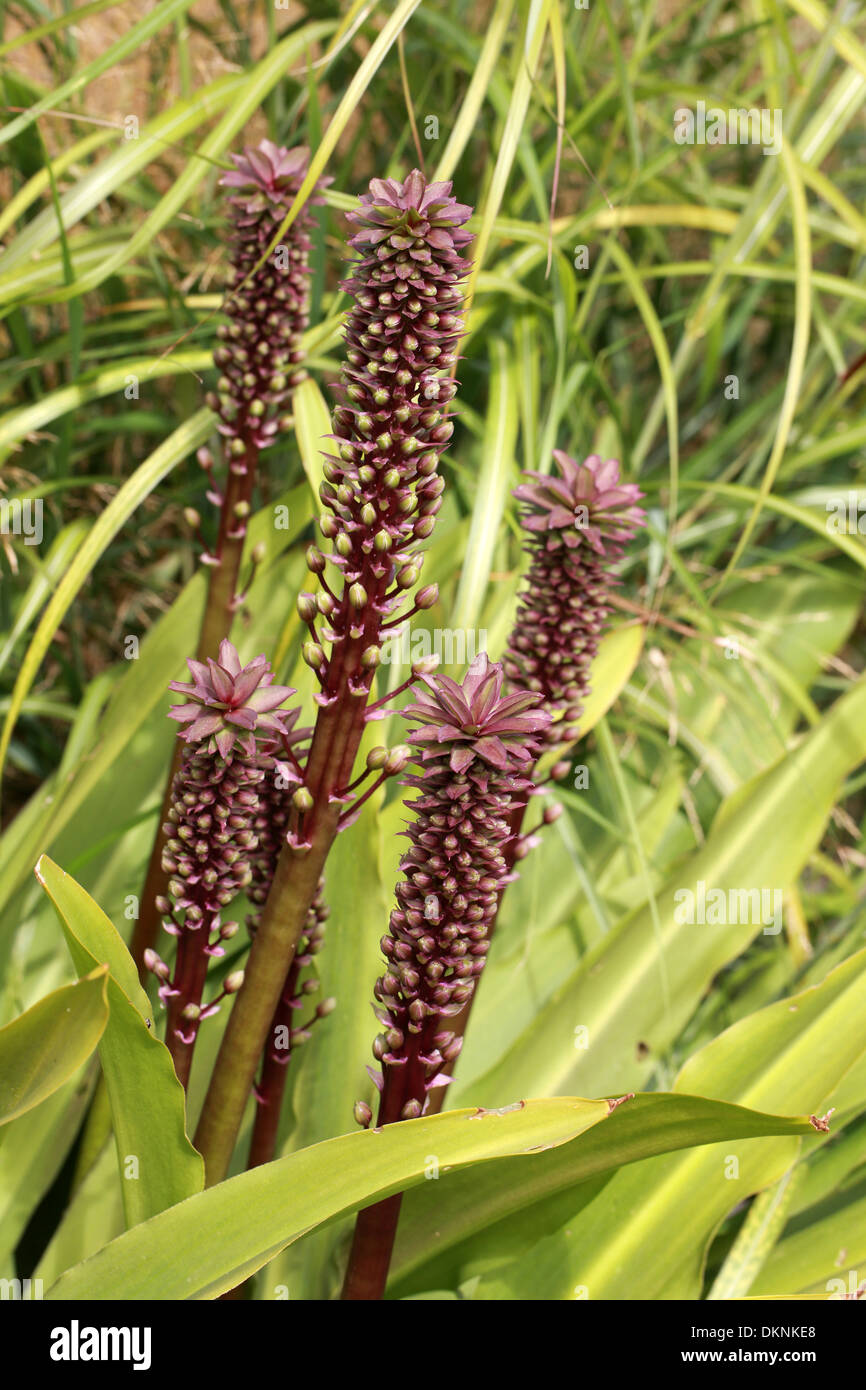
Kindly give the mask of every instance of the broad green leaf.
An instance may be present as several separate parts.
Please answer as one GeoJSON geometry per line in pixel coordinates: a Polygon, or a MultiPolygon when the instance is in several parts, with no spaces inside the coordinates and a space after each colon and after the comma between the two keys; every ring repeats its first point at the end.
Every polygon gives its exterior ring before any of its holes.
{"type": "Polygon", "coordinates": [[[122,1196],[116,1177],[116,1157],[114,1143],[105,1144],[84,1180],[74,1193],[34,1273],[48,1287],[71,1265],[80,1263],[123,1232],[125,1226],[122,1196]]]}
{"type": "Polygon", "coordinates": [[[36,875],[56,908],[73,961],[80,973],[91,970],[100,962],[110,968],[108,991],[111,1018],[100,1045],[100,1057],[110,1100],[127,1224],[132,1226],[200,1190],[204,1179],[202,1160],[185,1135],[184,1096],[167,1049],[154,1034],[149,1000],[140,986],[134,962],[112,924],[78,884],[44,855],[37,866],[36,875]]]}
{"type": "Polygon", "coordinates": [[[98,966],[77,982],[58,989],[0,1030],[0,1125],[6,1124],[38,1105],[70,1079],[96,1048],[108,1021],[106,966],[98,966]]]}
{"type": "Polygon", "coordinates": [[[763,1191],[755,1198],[744,1222],[707,1296],[712,1301],[735,1299],[747,1294],[781,1233],[797,1186],[802,1179],[805,1165],[794,1166],[774,1184],[763,1191]]]}
{"type": "MultiPolygon", "coordinates": [[[[849,1177],[866,1162],[866,1115],[847,1125],[839,1134],[835,1115],[833,1141],[821,1147],[804,1168],[790,1207],[791,1216],[795,1216],[813,1206],[847,1184],[849,1177]]],[[[841,1110],[845,1081],[833,1095],[837,1106],[841,1110]]],[[[853,1073],[849,1073],[846,1082],[850,1080],[853,1073]]]]}
{"type": "Polygon", "coordinates": [[[596,657],[591,668],[591,688],[585,700],[578,722],[579,738],[583,739],[614,704],[634,671],[641,654],[647,630],[639,624],[614,627],[602,637],[596,657]]]}
{"type": "MultiPolygon", "coordinates": [[[[560,1229],[533,1248],[533,1297],[570,1299],[581,1286],[591,1299],[659,1299],[699,1297],[706,1246],[724,1216],[749,1195],[779,1180],[799,1155],[799,1140],[754,1140],[737,1138],[716,1146],[648,1160],[620,1172],[582,1209],[579,1222],[564,1217],[560,1229]]],[[[822,985],[775,1003],[733,1026],[688,1060],[677,1078],[675,1090],[773,1111],[824,1113],[839,1082],[866,1050],[866,950],[832,971],[822,985]]],[[[528,1297],[526,1270],[511,1262],[482,1282],[483,1296],[528,1297]]],[[[798,1292],[802,1286],[777,1287],[774,1293],[798,1292]]]]}
{"type": "Polygon", "coordinates": [[[606,1178],[622,1167],[654,1155],[694,1146],[768,1135],[815,1135],[809,1120],[762,1113],[694,1095],[643,1092],[617,1106],[608,1122],[574,1143],[541,1155],[530,1172],[518,1167],[514,1159],[502,1159],[480,1170],[467,1169],[412,1191],[405,1200],[394,1253],[391,1291],[398,1296],[430,1286],[427,1280],[457,1280],[462,1261],[471,1259],[474,1237],[484,1232],[484,1258],[530,1249],[551,1224],[550,1208],[569,1207],[580,1184],[606,1178]]]}
{"type": "Polygon", "coordinates": [[[76,1137],[92,1094],[99,1061],[95,1058],[72,1079],[41,1104],[0,1130],[0,1268],[11,1268],[16,1247],[33,1214],[56,1178],[76,1137]]]}
{"type": "Polygon", "coordinates": [[[54,1299],[213,1299],[242,1281],[285,1246],[317,1226],[423,1182],[433,1154],[441,1171],[509,1155],[533,1156],[573,1139],[609,1117],[609,1101],[574,1099],[520,1102],[499,1112],[464,1110],[339,1136],[227,1180],[127,1231],[90,1259],[66,1272],[46,1295],[54,1299]]]}

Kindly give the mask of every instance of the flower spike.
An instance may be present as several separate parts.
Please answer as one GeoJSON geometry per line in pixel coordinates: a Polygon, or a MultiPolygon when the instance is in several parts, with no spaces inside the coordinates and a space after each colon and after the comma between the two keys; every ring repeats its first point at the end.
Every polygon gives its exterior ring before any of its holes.
{"type": "Polygon", "coordinates": [[[519,485],[513,493],[524,505],[520,518],[526,533],[530,565],[503,666],[510,685],[539,693],[552,715],[560,719],[549,732],[553,742],[570,742],[577,734],[576,726],[589,688],[589,671],[610,606],[608,595],[614,580],[609,570],[622,556],[624,546],[644,523],[645,513],[636,504],[643,495],[636,485],[619,482],[619,463],[592,455],[580,463],[561,451],[554,451],[554,474],[525,473],[532,481],[519,485]]]}

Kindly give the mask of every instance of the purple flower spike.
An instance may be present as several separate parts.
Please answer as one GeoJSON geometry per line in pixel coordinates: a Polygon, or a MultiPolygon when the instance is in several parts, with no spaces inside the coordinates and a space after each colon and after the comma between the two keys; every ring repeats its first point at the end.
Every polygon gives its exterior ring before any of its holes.
{"type": "Polygon", "coordinates": [[[511,877],[505,849],[512,834],[509,816],[532,792],[528,772],[538,754],[551,717],[540,706],[540,697],[529,693],[502,695],[503,669],[481,655],[461,685],[443,676],[428,675],[405,716],[422,722],[407,738],[415,748],[419,771],[405,780],[420,793],[411,806],[413,819],[406,834],[413,844],[399,865],[404,876],[396,890],[398,905],[391,915],[390,932],[381,943],[389,965],[375,987],[384,1029],[374,1044],[374,1055],[383,1067],[380,1124],[422,1115],[429,1092],[448,1083],[447,1066],[457,1058],[462,1040],[445,1026],[470,1000],[483,967],[501,890],[511,877]]]}
{"type": "Polygon", "coordinates": [[[615,581],[609,571],[622,557],[623,547],[645,521],[645,512],[636,504],[643,495],[636,485],[619,482],[619,462],[592,455],[580,463],[561,451],[553,452],[557,472],[547,475],[529,472],[524,475],[534,481],[518,485],[513,494],[525,504],[520,518],[527,533],[531,562],[503,666],[510,684],[540,694],[551,714],[562,716],[549,732],[549,742],[571,742],[579,732],[574,722],[579,718],[589,686],[589,672],[610,607],[608,594],[615,581]]]}
{"type": "Polygon", "coordinates": [[[307,325],[310,206],[322,200],[316,196],[309,199],[280,243],[261,266],[255,269],[300,188],[308,166],[308,152],[305,148],[284,149],[267,140],[232,157],[237,167],[222,177],[220,185],[232,190],[228,200],[233,214],[232,271],[224,308],[231,322],[216,329],[220,343],[213,356],[222,373],[215,392],[208,395],[208,403],[220,416],[219,430],[227,439],[236,468],[244,469],[244,458],[249,449],[260,450],[271,444],[281,427],[280,411],[305,374],[298,368],[303,356],[299,341],[307,325]]]}
{"type": "Polygon", "coordinates": [[[186,697],[186,703],[172,708],[170,716],[185,726],[178,734],[185,744],[185,758],[173,782],[161,867],[168,877],[167,897],[156,900],[166,930],[178,940],[173,974],[153,951],[148,964],[161,980],[161,994],[168,1008],[167,1042],[181,1081],[186,1084],[199,1024],[213,1009],[200,1006],[210,958],[223,953],[221,942],[235,934],[237,923],[222,923],[222,913],[235,896],[250,884],[261,810],[260,791],[266,770],[273,765],[275,752],[291,745],[290,730],[298,714],[277,709],[293,691],[277,685],[263,655],[243,667],[230,641],[221,642],[218,661],[189,661],[192,683],[173,682],[171,688],[186,697]]]}
{"type": "MultiPolygon", "coordinates": [[[[342,388],[343,401],[334,413],[337,452],[325,460],[321,499],[328,510],[319,521],[322,534],[333,544],[329,559],[342,573],[344,591],[330,615],[325,640],[360,644],[356,653],[344,655],[349,693],[361,697],[368,692],[378,660],[382,622],[405,602],[418,579],[423,557],[415,547],[431,535],[445,483],[437,474],[439,459],[454,431],[446,413],[457,387],[450,374],[463,328],[461,283],[470,266],[459,251],[471,238],[462,226],[472,211],[449,196],[451,184],[429,184],[416,169],[402,182],[374,179],[349,220],[358,229],[349,243],[360,255],[343,286],[355,300],[345,325],[346,351],[342,388]]],[[[318,702],[325,707],[343,693],[332,672],[322,670],[316,642],[312,655],[324,687],[318,702]]],[[[311,550],[311,568],[321,574],[326,562],[319,551],[311,550]]]]}

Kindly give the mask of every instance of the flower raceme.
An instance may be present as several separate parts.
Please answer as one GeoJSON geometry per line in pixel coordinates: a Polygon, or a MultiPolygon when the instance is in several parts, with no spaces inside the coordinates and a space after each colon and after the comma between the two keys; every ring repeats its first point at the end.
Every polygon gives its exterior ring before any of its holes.
{"type": "MultiPolygon", "coordinates": [[[[355,300],[345,326],[346,349],[341,404],[335,412],[337,453],[326,460],[321,494],[326,510],[319,524],[332,546],[330,560],[341,572],[344,590],[337,596],[321,578],[323,593],[300,595],[299,610],[312,631],[304,657],[317,672],[323,688],[317,699],[324,707],[338,700],[344,687],[354,696],[366,697],[381,655],[379,644],[388,619],[417,584],[423,557],[412,548],[431,535],[444,484],[436,470],[454,428],[443,415],[457,388],[448,376],[462,331],[461,282],[470,265],[458,252],[471,236],[462,226],[472,210],[450,197],[450,183],[428,183],[416,169],[402,182],[375,179],[349,219],[358,229],[349,243],[360,255],[343,287],[355,300]],[[319,613],[328,622],[322,640],[345,645],[338,661],[327,662],[314,624],[319,613]],[[358,648],[355,657],[346,657],[351,644],[358,648]]],[[[314,546],[307,555],[312,571],[322,577],[326,559],[314,546]]],[[[437,600],[434,585],[417,593],[416,607],[428,607],[437,600]]]]}
{"type": "Polygon", "coordinates": [[[299,340],[308,323],[309,208],[318,198],[308,201],[287,233],[285,242],[259,265],[307,173],[308,151],[303,148],[286,149],[264,139],[259,146],[232,156],[237,167],[221,178],[220,185],[231,190],[228,200],[232,211],[232,272],[223,309],[231,321],[216,330],[220,341],[213,358],[223,374],[208,402],[220,417],[219,432],[228,439],[230,455],[242,458],[251,443],[258,451],[270,444],[280,428],[279,411],[305,373],[298,369],[303,357],[299,340]]]}
{"type": "MultiPolygon", "coordinates": [[[[240,569],[261,451],[272,443],[287,417],[283,413],[297,384],[303,378],[301,336],[308,321],[309,205],[319,200],[314,196],[301,210],[281,245],[259,265],[306,173],[308,152],[301,148],[287,150],[267,140],[233,157],[236,167],[223,177],[233,221],[228,282],[223,308],[229,321],[218,326],[214,360],[221,373],[216,391],[208,394],[207,403],[217,414],[227,462],[225,477],[217,481],[213,456],[208,448],[198,450],[198,459],[209,481],[208,501],[220,511],[214,542],[204,540],[199,513],[190,507],[185,516],[201,543],[201,561],[209,570],[207,597],[195,655],[202,661],[214,657],[246,595],[240,585],[240,569]]],[[[132,948],[137,960],[155,943],[159,917],[155,899],[165,897],[165,877],[161,869],[162,835],[158,832],[151,856],[132,948]]],[[[179,764],[176,756],[167,781],[161,823],[167,814],[172,781],[179,764]]],[[[262,557],[262,543],[251,552],[253,570],[262,557]]]]}
{"type": "MultiPolygon", "coordinates": [[[[403,878],[396,888],[397,903],[381,945],[388,964],[375,989],[383,1029],[372,1047],[383,1074],[370,1071],[380,1090],[378,1125],[420,1117],[450,1082],[446,1069],[457,1059],[462,1041],[448,1025],[467,1008],[484,965],[488,941],[502,889],[512,876],[505,851],[512,834],[510,819],[515,805],[523,804],[533,788],[529,776],[551,719],[535,693],[503,693],[504,670],[481,654],[461,685],[444,676],[426,675],[405,715],[418,722],[409,737],[418,771],[406,780],[420,794],[411,805],[410,848],[400,865],[403,878]]],[[[382,1298],[402,1201],[399,1193],[359,1212],[342,1297],[350,1301],[382,1298]]],[[[361,1125],[373,1118],[367,1103],[358,1102],[354,1114],[361,1125]]]]}
{"type": "Polygon", "coordinates": [[[562,451],[554,451],[555,472],[548,475],[528,471],[525,476],[532,480],[518,486],[513,493],[524,504],[521,519],[527,538],[530,566],[503,664],[510,686],[538,692],[555,721],[548,738],[554,743],[569,743],[577,737],[576,725],[589,689],[590,669],[610,607],[609,592],[615,582],[610,569],[621,558],[624,546],[644,522],[645,514],[636,504],[643,495],[636,485],[619,482],[619,462],[592,455],[580,463],[562,451]]]}
{"type": "MultiPolygon", "coordinates": [[[[591,667],[610,608],[611,569],[645,516],[637,504],[642,495],[636,486],[619,482],[619,463],[592,455],[581,463],[556,450],[551,475],[530,472],[514,493],[524,504],[521,517],[530,557],[530,565],[503,663],[509,689],[535,691],[552,720],[545,734],[545,744],[564,747],[578,736],[577,721],[590,686],[591,667]]],[[[509,815],[511,834],[503,849],[509,866],[523,859],[539,842],[538,829],[557,820],[562,808],[553,802],[545,806],[539,824],[525,832],[523,827],[532,794],[542,791],[545,779],[537,767],[528,770],[527,792],[514,797],[509,815]]],[[[468,1025],[471,997],[454,1020],[453,1031],[459,1039],[468,1025]]],[[[428,1110],[438,1111],[444,1101],[444,1089],[430,1096],[428,1110]]],[[[569,761],[556,762],[549,776],[556,780],[568,771],[569,761]]],[[[490,923],[489,937],[495,929],[495,920],[490,923]]]]}
{"type": "MultiPolygon", "coordinates": [[[[264,655],[243,666],[230,640],[221,642],[218,660],[189,661],[192,683],[172,682],[170,688],[185,697],[185,702],[172,708],[169,715],[184,726],[179,735],[186,753],[173,782],[162,867],[168,876],[168,893],[157,902],[165,930],[178,939],[173,973],[151,948],[145,962],[161,981],[159,993],[168,1009],[167,1042],[181,1080],[186,1083],[200,1021],[215,1010],[216,1003],[203,1007],[201,1002],[210,958],[224,954],[223,942],[235,934],[238,923],[221,921],[224,908],[250,883],[260,785],[282,739],[288,737],[292,716],[279,708],[294,691],[275,683],[264,655]]],[[[228,976],[223,993],[234,993],[242,983],[239,976],[228,976]]]]}
{"type": "Polygon", "coordinates": [[[405,780],[420,794],[410,805],[413,818],[407,833],[412,843],[400,866],[403,877],[396,890],[397,903],[382,948],[389,965],[375,987],[384,1029],[374,1043],[374,1055],[383,1067],[379,1124],[422,1115],[430,1089],[448,1084],[447,1065],[455,1060],[462,1042],[448,1030],[448,1020],[466,1006],[485,963],[488,931],[505,884],[513,877],[504,849],[511,834],[509,812],[531,792],[530,773],[550,721],[536,693],[503,693],[503,669],[481,654],[461,685],[444,676],[428,675],[403,714],[418,723],[408,737],[419,770],[405,780]]]}

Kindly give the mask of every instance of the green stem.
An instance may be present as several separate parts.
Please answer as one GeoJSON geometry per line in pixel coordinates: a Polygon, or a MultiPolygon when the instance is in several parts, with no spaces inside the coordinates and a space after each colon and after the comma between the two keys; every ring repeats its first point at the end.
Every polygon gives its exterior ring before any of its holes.
{"type": "MultiPolygon", "coordinates": [[[[341,784],[342,767],[353,762],[364,730],[365,700],[347,695],[343,701],[320,710],[307,763],[306,785],[314,799],[313,810],[303,818],[303,832],[309,836],[309,848],[303,853],[287,842],[283,847],[268,898],[262,913],[245,971],[244,983],[235,1000],[216,1061],[194,1141],[205,1160],[207,1185],[221,1181],[226,1174],[269,1029],[331,846],[336,836],[341,806],[330,801],[330,793],[341,784]]],[[[295,812],[290,827],[296,834],[300,825],[295,812]]]]}

